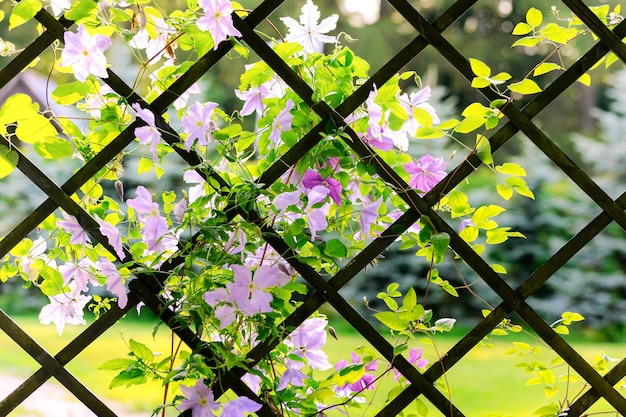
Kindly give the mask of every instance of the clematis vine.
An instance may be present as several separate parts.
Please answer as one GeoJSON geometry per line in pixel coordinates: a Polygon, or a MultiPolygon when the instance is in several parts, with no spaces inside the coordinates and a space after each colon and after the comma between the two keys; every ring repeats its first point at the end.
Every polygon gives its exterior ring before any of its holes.
{"type": "MultiPolygon", "coordinates": [[[[71,197],[84,211],[78,218],[59,209],[39,225],[38,229],[0,262],[2,280],[16,276],[44,292],[48,301],[39,314],[40,323],[51,324],[61,333],[66,325],[85,324],[85,309],[98,315],[116,301],[118,308],[127,308],[132,279],[149,280],[170,320],[196,335],[202,349],[174,348],[161,358],[134,339],[128,340],[130,355],[110,361],[102,368],[118,371],[115,383],[131,385],[155,378],[164,384],[163,416],[172,409],[199,417],[243,417],[262,409],[257,397],[286,417],[321,414],[340,405],[348,416],[366,398],[360,394],[377,388],[377,378],[387,372],[403,385],[407,382],[388,361],[362,347],[346,349],[344,359],[335,362],[327,353],[335,335],[325,315],[308,309],[325,290],[314,296],[308,285],[329,277],[328,285],[345,284],[351,269],[389,238],[435,264],[447,249],[444,232],[436,234],[406,196],[406,183],[422,197],[446,176],[446,160],[412,144],[428,129],[445,137],[454,135],[458,120],[442,122],[430,102],[432,90],[402,73],[364,91],[370,80],[369,64],[341,42],[350,37],[334,36],[339,16],[323,16],[312,0],[302,0],[299,19],[267,16],[271,28],[283,34],[266,33],[262,38],[304,84],[296,91],[264,61],[256,62],[238,28],[240,18],[254,21],[256,14],[229,0],[200,0],[157,6],[150,0],[134,2],[53,0],[44,3],[55,16],[68,12],[79,25],[63,33],[64,46],[47,71],[73,73],[75,81],[52,90],[49,100],[80,110],[81,118],[59,117],[38,110],[21,95],[13,99],[27,112],[40,116],[42,137],[56,141],[49,149],[45,140],[35,144],[37,153],[64,154],[94,173],[73,189],[71,197]],[[199,73],[221,54],[242,61],[238,84],[225,88],[201,90],[216,80],[199,73]],[[121,79],[106,85],[109,65],[114,66],[111,41],[128,48],[132,66],[125,62],[130,90],[121,87],[121,79]],[[224,374],[242,375],[242,388],[258,395],[218,397],[217,385],[224,374]],[[94,171],[101,149],[115,149],[118,158],[94,171]],[[392,230],[382,231],[407,212],[415,223],[392,230]],[[366,100],[343,118],[347,98],[360,96],[366,100]],[[148,184],[128,175],[136,169],[137,174],[156,174],[160,182],[148,184]],[[316,111],[329,105],[331,118],[316,111]],[[132,146],[117,150],[126,137],[132,146]],[[180,176],[163,175],[181,167],[180,176]],[[80,223],[98,225],[87,231],[80,223]]],[[[397,288],[378,295],[389,309],[372,315],[401,348],[410,341],[403,338],[412,332],[448,331],[452,324],[432,326],[413,289],[404,294],[397,288]]],[[[460,236],[490,242],[485,232],[466,217],[459,226],[460,236]]],[[[408,361],[420,370],[428,365],[419,346],[407,345],[408,361]]],[[[454,207],[450,197],[434,209],[470,217],[475,207],[454,207]]],[[[0,108],[0,128],[13,124],[20,111],[6,112],[0,108]]],[[[15,127],[16,137],[30,122],[19,119],[15,127]]],[[[441,279],[431,267],[428,280],[441,279]]],[[[523,172],[507,164],[507,172],[523,172]]],[[[39,1],[17,3],[39,6],[39,1]]],[[[516,191],[525,183],[515,180],[516,191]]],[[[266,24],[254,28],[260,34],[266,24]]]]}

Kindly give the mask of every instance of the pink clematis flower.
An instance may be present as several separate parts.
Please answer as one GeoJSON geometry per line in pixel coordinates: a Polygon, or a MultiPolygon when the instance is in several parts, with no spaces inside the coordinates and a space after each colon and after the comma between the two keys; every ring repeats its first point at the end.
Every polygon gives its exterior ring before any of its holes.
{"type": "Polygon", "coordinates": [[[107,278],[107,289],[118,297],[118,304],[120,308],[124,308],[128,301],[127,293],[121,275],[114,264],[106,258],[101,257],[95,265],[100,270],[100,274],[107,278]]]}
{"type": "MultiPolygon", "coordinates": [[[[423,351],[421,347],[419,348],[410,348],[408,362],[412,364],[419,369],[425,369],[428,364],[428,360],[422,358],[423,351]]],[[[398,370],[394,368],[394,378],[397,383],[402,376],[402,374],[398,370]]]]}
{"type": "Polygon", "coordinates": [[[212,119],[213,115],[213,111],[218,105],[217,103],[209,102],[202,104],[198,102],[188,108],[186,114],[182,117],[181,121],[184,131],[188,136],[185,142],[185,150],[190,151],[191,147],[196,140],[198,145],[205,146],[209,143],[210,131],[215,129],[216,126],[212,119]]]}
{"type": "Polygon", "coordinates": [[[217,415],[213,413],[220,408],[220,403],[215,401],[213,391],[206,386],[204,378],[198,380],[194,386],[189,386],[181,385],[180,388],[183,393],[185,398],[177,408],[180,412],[191,409],[192,413],[192,417],[213,417],[217,415]]]}
{"type": "MultiPolygon", "coordinates": [[[[307,365],[313,369],[326,370],[332,367],[328,360],[328,356],[323,350],[327,340],[327,321],[318,317],[314,317],[306,320],[291,333],[287,339],[285,339],[285,344],[292,349],[290,353],[306,360],[307,365]]],[[[301,369],[304,364],[298,361],[288,360],[289,367],[297,369],[301,369]]]]}
{"type": "Polygon", "coordinates": [[[265,290],[274,287],[281,287],[287,283],[289,277],[282,273],[278,267],[266,266],[261,266],[256,269],[253,277],[252,272],[249,267],[238,265],[231,266],[235,274],[233,283],[227,284],[227,288],[230,295],[229,301],[235,304],[240,311],[247,315],[253,315],[257,313],[268,312],[274,311],[270,304],[274,297],[265,290]]]}
{"type": "Polygon", "coordinates": [[[293,116],[290,112],[294,107],[294,103],[290,98],[286,104],[285,108],[277,115],[272,124],[272,128],[269,138],[276,144],[280,144],[281,140],[281,133],[290,129],[291,129],[292,125],[293,116]]]}
{"type": "Polygon", "coordinates": [[[63,216],[65,220],[57,222],[57,225],[72,235],[70,242],[72,244],[79,244],[84,245],[91,242],[86,232],[83,228],[79,223],[75,216],[63,212],[63,216]]]}
{"type": "Polygon", "coordinates": [[[96,215],[95,218],[99,225],[99,229],[102,234],[107,238],[109,243],[116,253],[120,260],[124,260],[126,256],[122,247],[121,234],[118,228],[111,224],[101,219],[96,215]]]}
{"type": "Polygon", "coordinates": [[[64,37],[65,46],[62,52],[60,64],[61,67],[71,67],[77,80],[84,82],[89,75],[94,75],[103,78],[109,77],[106,70],[107,62],[104,52],[111,46],[111,40],[106,36],[101,34],[91,35],[85,31],[83,24],[78,26],[77,33],[73,33],[69,31],[65,32],[64,37]]]}
{"type": "Polygon", "coordinates": [[[209,31],[214,41],[214,51],[219,44],[230,36],[242,36],[240,32],[233,26],[233,21],[232,17],[233,9],[229,0],[199,0],[199,6],[203,9],[204,15],[197,21],[197,25],[200,30],[209,31]]]}
{"type": "Polygon", "coordinates": [[[246,91],[235,90],[236,96],[241,100],[245,102],[243,107],[239,113],[243,116],[249,115],[256,112],[258,116],[262,116],[263,111],[265,107],[262,100],[270,95],[270,92],[266,85],[264,84],[256,88],[246,91]]]}
{"type": "Polygon", "coordinates": [[[43,324],[47,324],[54,323],[59,334],[61,334],[66,324],[78,325],[79,324],[87,324],[83,317],[84,313],[83,309],[92,297],[81,294],[80,290],[76,284],[72,282],[68,286],[70,291],[53,296],[49,296],[50,304],[43,307],[39,315],[39,321],[43,324]]]}
{"type": "MultiPolygon", "coordinates": [[[[302,184],[305,188],[305,190],[311,190],[319,186],[326,188],[331,198],[337,205],[341,205],[341,197],[342,187],[340,182],[330,177],[324,178],[316,171],[308,169],[304,174],[302,178],[302,184]]],[[[307,194],[309,197],[309,205],[311,198],[308,192],[307,194]]]]}
{"type": "Polygon", "coordinates": [[[77,263],[67,263],[59,266],[58,268],[66,284],[68,284],[73,281],[79,290],[86,293],[88,289],[87,284],[90,283],[96,286],[100,286],[100,285],[91,269],[92,263],[88,258],[83,258],[77,263]]]}
{"type": "Polygon", "coordinates": [[[432,189],[437,183],[447,175],[445,171],[446,163],[443,158],[435,158],[430,155],[426,155],[419,159],[417,163],[411,162],[404,165],[405,171],[411,175],[408,185],[417,190],[419,195],[422,196],[432,189]]]}
{"type": "Polygon", "coordinates": [[[318,23],[321,16],[318,7],[314,5],[311,0],[307,0],[306,4],[301,9],[302,13],[299,19],[299,23],[292,18],[288,17],[280,17],[281,21],[288,27],[289,32],[284,39],[289,42],[297,42],[303,45],[305,52],[313,53],[314,52],[323,52],[323,43],[334,43],[337,38],[325,34],[335,29],[338,19],[338,15],[334,14],[324,19],[318,23]]]}
{"type": "Polygon", "coordinates": [[[250,399],[246,397],[240,397],[236,399],[231,401],[224,406],[220,417],[244,417],[248,413],[253,413],[261,409],[261,404],[257,403],[250,399]]]}
{"type": "Polygon", "coordinates": [[[155,163],[158,160],[156,148],[161,138],[161,135],[155,123],[155,117],[153,113],[146,109],[142,109],[138,103],[134,103],[132,107],[137,113],[137,117],[145,122],[147,125],[139,127],[134,130],[135,135],[141,144],[145,145],[149,144],[151,152],[153,153],[153,159],[155,163]]]}

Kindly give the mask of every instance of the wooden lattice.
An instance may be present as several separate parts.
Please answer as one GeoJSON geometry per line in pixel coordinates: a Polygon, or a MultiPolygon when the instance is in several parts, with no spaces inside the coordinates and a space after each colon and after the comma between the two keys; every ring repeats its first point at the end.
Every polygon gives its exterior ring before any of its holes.
{"type": "MultiPolygon", "coordinates": [[[[257,180],[258,184],[272,184],[319,141],[328,121],[344,127],[347,134],[346,142],[363,161],[375,165],[380,176],[411,208],[334,276],[324,277],[316,270],[298,261],[287,244],[267,226],[262,227],[267,240],[316,291],[281,325],[285,328],[297,326],[325,303],[329,304],[384,357],[412,383],[379,413],[380,417],[396,415],[419,396],[424,396],[445,416],[464,416],[433,384],[446,371],[457,365],[468,352],[513,311],[522,319],[589,384],[590,388],[570,407],[569,416],[579,416],[601,397],[622,414],[626,414],[626,399],[612,386],[626,375],[626,360],[621,361],[604,376],[600,375],[524,301],[613,220],[626,231],[626,193],[614,201],[534,123],[533,119],[610,50],[626,63],[626,47],[622,41],[626,34],[626,21],[610,30],[592,13],[582,0],[562,0],[600,39],[593,47],[530,102],[520,109],[514,103],[503,108],[507,121],[490,138],[492,152],[497,152],[515,133],[520,132],[563,171],[601,208],[602,212],[530,276],[516,289],[510,287],[433,209],[439,199],[471,174],[481,162],[475,155],[468,157],[422,199],[346,126],[344,119],[365,101],[374,85],[382,85],[430,45],[470,82],[474,76],[467,58],[446,39],[445,30],[479,0],[459,0],[431,23],[406,0],[387,0],[416,29],[419,34],[344,102],[334,109],[324,103],[313,103],[311,88],[281,60],[254,30],[283,1],[266,0],[244,19],[234,16],[235,27],[242,33],[242,40],[278,74],[323,120],[257,180]],[[399,232],[408,229],[421,215],[428,215],[436,229],[451,236],[450,246],[502,300],[500,305],[448,351],[439,362],[422,374],[402,357],[394,357],[392,345],[337,292],[392,243],[399,232]]],[[[0,327],[42,367],[0,403],[0,415],[7,415],[53,376],[99,417],[116,415],[64,367],[131,309],[142,302],[160,317],[192,350],[201,352],[209,363],[217,360],[191,330],[178,328],[158,297],[159,281],[184,258],[175,256],[161,268],[163,273],[136,277],[130,284],[129,302],[124,310],[114,307],[53,357],[0,310],[0,327]]],[[[87,230],[98,231],[96,221],[69,197],[135,140],[134,130],[141,123],[136,121],[59,187],[25,156],[20,154],[18,169],[49,197],[12,230],[0,232],[5,236],[0,242],[0,257],[4,256],[58,207],[75,216],[87,230]]],[[[229,52],[232,44],[225,42],[199,60],[168,89],[149,104],[110,69],[104,82],[130,103],[138,103],[162,116],[172,103],[229,52]]],[[[63,41],[63,33],[74,23],[64,18],[56,19],[43,9],[35,17],[46,30],[0,71],[0,90],[55,41],[63,41]]],[[[273,416],[274,412],[240,380],[246,370],[237,368],[221,374],[215,389],[216,397],[228,389],[264,404],[258,415],[273,416]]],[[[269,353],[280,341],[258,344],[249,354],[251,366],[269,353]]],[[[176,132],[162,117],[156,122],[168,144],[181,141],[176,132]]],[[[199,165],[198,155],[173,147],[190,166],[199,165]]],[[[255,212],[242,212],[233,207],[230,213],[254,221],[255,212]]],[[[226,190],[227,186],[216,169],[208,174],[226,190]]],[[[490,101],[499,98],[490,88],[480,91],[490,101]]],[[[93,238],[108,247],[106,239],[94,231],[93,238]]],[[[0,136],[0,143],[9,146],[7,139],[0,136]]]]}

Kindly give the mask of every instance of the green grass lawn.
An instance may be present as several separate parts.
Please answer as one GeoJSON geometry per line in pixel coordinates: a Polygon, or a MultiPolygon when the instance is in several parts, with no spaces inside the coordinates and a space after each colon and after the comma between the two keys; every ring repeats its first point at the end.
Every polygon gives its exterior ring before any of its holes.
{"type": "MultiPolygon", "coordinates": [[[[543,392],[543,385],[525,386],[526,382],[531,376],[515,365],[520,362],[540,361],[548,363],[555,357],[548,349],[543,349],[541,354],[524,357],[503,354],[515,339],[505,337],[494,341],[493,348],[478,347],[445,375],[450,389],[445,395],[450,396],[457,407],[469,417],[482,416],[492,413],[518,417],[533,415],[534,410],[549,403],[543,392]]],[[[97,367],[105,361],[123,356],[127,350],[124,339],[133,338],[147,345],[151,350],[168,355],[171,341],[165,331],[161,330],[155,340],[152,336],[152,324],[127,319],[118,324],[83,352],[67,366],[70,371],[97,395],[105,399],[125,404],[130,411],[141,412],[147,416],[154,407],[162,402],[163,393],[159,384],[155,382],[145,385],[109,390],[108,385],[116,372],[110,371],[98,371],[97,367]]],[[[47,350],[54,355],[73,337],[82,331],[84,327],[67,326],[63,335],[59,337],[54,326],[41,326],[35,317],[19,317],[15,320],[47,350]]],[[[38,368],[37,363],[4,334],[0,338],[0,351],[6,353],[0,356],[0,373],[26,377],[38,368]]],[[[340,330],[339,340],[328,337],[327,351],[333,364],[340,359],[350,359],[350,353],[354,347],[365,344],[358,335],[340,330]]],[[[619,344],[595,343],[580,341],[575,346],[588,361],[593,361],[596,354],[603,350],[608,356],[619,358],[623,356],[624,346],[619,344]]],[[[387,392],[394,386],[393,376],[387,373],[376,391],[368,392],[374,403],[384,404],[387,392]]],[[[444,335],[436,340],[436,348],[442,355],[459,337],[444,335]]],[[[438,360],[435,347],[423,343],[425,357],[433,364],[438,360]]],[[[374,415],[377,410],[373,405],[349,415],[374,415]]],[[[597,412],[610,410],[610,406],[599,404],[592,409],[597,412]]],[[[557,375],[566,374],[568,369],[563,366],[554,371],[557,375]]],[[[579,383],[570,388],[570,393],[579,391],[583,386],[579,383]]],[[[430,416],[442,415],[431,406],[430,416]]],[[[524,341],[534,343],[530,337],[524,341]]],[[[561,384],[561,389],[565,392],[565,385],[561,384]]],[[[555,396],[554,401],[563,397],[555,396]]]]}

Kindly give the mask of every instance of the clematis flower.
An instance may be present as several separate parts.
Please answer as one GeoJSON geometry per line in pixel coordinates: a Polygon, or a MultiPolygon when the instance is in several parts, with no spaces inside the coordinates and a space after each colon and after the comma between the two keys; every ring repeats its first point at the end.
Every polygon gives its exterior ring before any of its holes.
{"type": "Polygon", "coordinates": [[[303,386],[304,384],[303,380],[308,376],[298,369],[288,368],[282,375],[280,379],[278,387],[275,389],[278,391],[284,390],[288,385],[297,386],[303,386]]]}
{"type": "Polygon", "coordinates": [[[86,284],[90,283],[96,286],[100,286],[100,283],[99,283],[91,270],[92,262],[87,258],[83,258],[77,263],[67,263],[59,266],[58,268],[66,284],[68,284],[73,281],[80,291],[87,292],[88,288],[86,284]]]}
{"type": "Polygon", "coordinates": [[[62,52],[59,65],[62,67],[71,67],[77,80],[84,82],[89,75],[94,75],[103,78],[109,77],[106,70],[107,62],[104,52],[111,46],[111,40],[104,35],[100,34],[91,35],[85,31],[83,24],[78,26],[77,33],[66,31],[64,35],[64,40],[65,46],[62,52]]]}
{"type": "Polygon", "coordinates": [[[281,140],[281,133],[290,129],[291,129],[292,125],[293,116],[290,112],[294,107],[294,103],[290,98],[286,104],[285,108],[277,115],[272,124],[272,128],[269,138],[276,144],[280,144],[281,140]]]}
{"type": "MultiPolygon", "coordinates": [[[[360,392],[366,389],[373,390],[375,387],[376,375],[367,372],[362,375],[360,379],[353,383],[347,383],[344,385],[335,389],[338,396],[345,397],[350,397],[354,393],[360,392]]],[[[379,363],[375,360],[374,360],[365,364],[365,370],[371,372],[376,371],[379,363]]],[[[343,359],[336,363],[336,370],[340,370],[350,365],[346,360],[343,359]]],[[[361,363],[360,357],[354,352],[352,352],[351,364],[358,364],[361,363]]]]}
{"type": "Polygon", "coordinates": [[[142,109],[138,103],[134,103],[132,107],[137,113],[137,117],[145,122],[147,125],[139,127],[134,130],[135,135],[139,141],[139,143],[145,145],[149,144],[151,152],[153,153],[153,159],[155,163],[158,160],[156,148],[161,138],[161,135],[156,126],[154,113],[146,109],[142,109]]]}
{"type": "Polygon", "coordinates": [[[369,201],[363,201],[363,207],[360,213],[359,218],[360,223],[361,227],[361,234],[363,238],[371,237],[371,227],[376,221],[378,217],[378,210],[382,201],[382,196],[376,201],[371,202],[369,201]]]}
{"type": "MultiPolygon", "coordinates": [[[[302,184],[305,188],[305,190],[312,190],[316,187],[320,186],[326,188],[331,198],[337,205],[341,205],[341,197],[342,187],[340,182],[330,177],[324,178],[317,171],[309,169],[304,174],[302,178],[302,184]]],[[[310,193],[306,193],[309,198],[309,205],[311,200],[310,193]]]]}
{"type": "Polygon", "coordinates": [[[45,239],[40,236],[32,242],[33,244],[31,248],[26,255],[19,258],[19,264],[22,271],[27,274],[30,280],[34,280],[40,274],[40,268],[38,260],[42,260],[46,265],[49,261],[49,260],[46,254],[47,250],[47,244],[45,239]]]}
{"type": "Polygon", "coordinates": [[[272,295],[266,291],[266,289],[285,285],[289,277],[282,273],[278,267],[266,266],[261,266],[256,269],[253,277],[251,269],[245,266],[237,265],[230,266],[234,272],[234,282],[227,284],[228,293],[230,294],[229,301],[235,304],[239,310],[248,315],[265,312],[270,312],[274,309],[269,305],[273,299],[272,295]]]}
{"type": "MultiPolygon", "coordinates": [[[[286,345],[291,348],[290,353],[306,360],[307,365],[313,369],[326,370],[332,367],[328,360],[328,356],[323,350],[327,340],[327,321],[318,317],[314,317],[306,320],[291,333],[285,340],[286,345]]],[[[287,362],[290,368],[300,369],[304,364],[298,361],[288,360],[287,362]]]]}
{"type": "Polygon", "coordinates": [[[147,189],[143,186],[138,186],[136,190],[136,197],[133,199],[128,199],[127,204],[135,210],[138,214],[143,215],[150,215],[154,213],[158,213],[159,207],[157,203],[152,200],[152,196],[147,189]]]}
{"type": "Polygon", "coordinates": [[[70,244],[79,244],[84,245],[91,242],[86,232],[83,228],[79,223],[75,216],[68,214],[64,212],[63,216],[65,220],[57,222],[57,225],[67,232],[71,234],[70,244]]]}
{"type": "Polygon", "coordinates": [[[209,31],[214,41],[214,51],[219,44],[230,36],[242,36],[240,32],[234,27],[232,17],[233,9],[229,0],[199,0],[199,6],[203,9],[204,15],[197,21],[197,25],[200,30],[209,31]]]}
{"type": "Polygon", "coordinates": [[[249,115],[256,111],[258,116],[261,116],[265,107],[261,100],[269,96],[270,92],[266,85],[264,84],[256,88],[246,91],[235,90],[236,96],[241,100],[245,102],[243,107],[239,113],[243,116],[249,115]]]}
{"type": "Polygon", "coordinates": [[[224,406],[220,417],[244,417],[248,413],[253,413],[261,409],[261,404],[257,403],[250,399],[246,397],[239,397],[236,399],[231,401],[224,406]]]}
{"type": "Polygon", "coordinates": [[[49,296],[50,304],[43,307],[39,315],[39,322],[45,325],[53,322],[55,325],[59,334],[62,334],[65,324],[77,325],[86,323],[83,317],[84,314],[83,309],[92,297],[81,294],[80,290],[76,284],[72,282],[68,286],[70,291],[53,296],[49,296]]]}
{"type": "Polygon", "coordinates": [[[431,98],[431,88],[427,86],[417,92],[413,92],[409,94],[403,94],[398,97],[400,102],[400,103],[407,112],[409,119],[404,122],[403,129],[407,131],[412,137],[420,125],[414,117],[414,110],[421,109],[427,112],[432,119],[432,124],[439,124],[440,120],[436,113],[436,111],[433,106],[426,102],[431,98]]]}
{"type": "MultiPolygon", "coordinates": [[[[423,353],[422,348],[410,348],[408,362],[412,364],[419,369],[425,369],[428,364],[428,360],[421,357],[423,353]]],[[[394,368],[394,378],[397,383],[402,376],[402,374],[398,370],[394,368]]]]}
{"type": "Polygon", "coordinates": [[[339,15],[334,14],[324,19],[318,23],[321,16],[318,7],[314,5],[311,0],[307,0],[301,11],[302,13],[299,19],[299,23],[291,17],[280,17],[281,21],[286,25],[289,31],[285,39],[288,42],[296,42],[302,45],[305,52],[311,53],[316,52],[323,52],[323,43],[334,43],[337,38],[325,34],[335,29],[339,15]]]}
{"type": "Polygon", "coordinates": [[[124,308],[128,301],[127,293],[121,275],[114,264],[106,258],[101,257],[95,264],[99,270],[101,275],[105,276],[107,279],[106,283],[107,289],[118,297],[118,305],[120,308],[124,308]]]}
{"type": "Polygon", "coordinates": [[[183,393],[185,398],[177,408],[180,412],[191,409],[192,417],[213,417],[217,415],[212,412],[218,410],[220,407],[220,403],[215,401],[213,391],[206,386],[204,378],[200,378],[194,386],[189,386],[181,385],[180,388],[183,393]]]}
{"type": "Polygon", "coordinates": [[[176,29],[170,25],[164,20],[160,18],[152,16],[151,18],[153,23],[152,27],[155,34],[154,38],[150,37],[150,32],[145,28],[136,33],[129,42],[130,46],[137,49],[144,49],[149,62],[154,62],[160,59],[169,51],[171,52],[177,43],[169,41],[171,37],[176,34],[176,29]]]}
{"type": "Polygon", "coordinates": [[[384,116],[382,107],[375,103],[375,99],[377,94],[377,89],[375,85],[374,88],[370,93],[366,102],[368,117],[368,126],[366,138],[366,142],[373,147],[382,150],[391,150],[396,143],[394,139],[396,132],[392,132],[389,128],[384,116]]]}
{"type": "Polygon", "coordinates": [[[215,129],[215,124],[212,119],[213,115],[213,111],[218,105],[217,103],[209,102],[202,104],[198,102],[188,108],[186,114],[182,117],[181,121],[184,131],[188,136],[185,142],[185,150],[190,151],[192,145],[197,140],[198,145],[205,146],[209,143],[210,131],[215,129]]]}
{"type": "Polygon", "coordinates": [[[419,159],[417,163],[411,162],[404,165],[405,170],[411,175],[409,185],[413,188],[417,190],[419,195],[422,196],[432,189],[437,183],[447,175],[445,171],[446,163],[443,158],[435,158],[430,155],[426,155],[419,159]]]}
{"type": "Polygon", "coordinates": [[[102,234],[106,237],[109,243],[116,253],[120,260],[124,260],[126,256],[122,247],[121,234],[118,228],[111,224],[101,219],[96,215],[95,217],[96,221],[99,225],[99,229],[102,234]]]}
{"type": "Polygon", "coordinates": [[[60,16],[63,12],[67,10],[71,7],[71,3],[70,0],[51,0],[50,5],[52,9],[53,15],[56,17],[60,16]]]}

